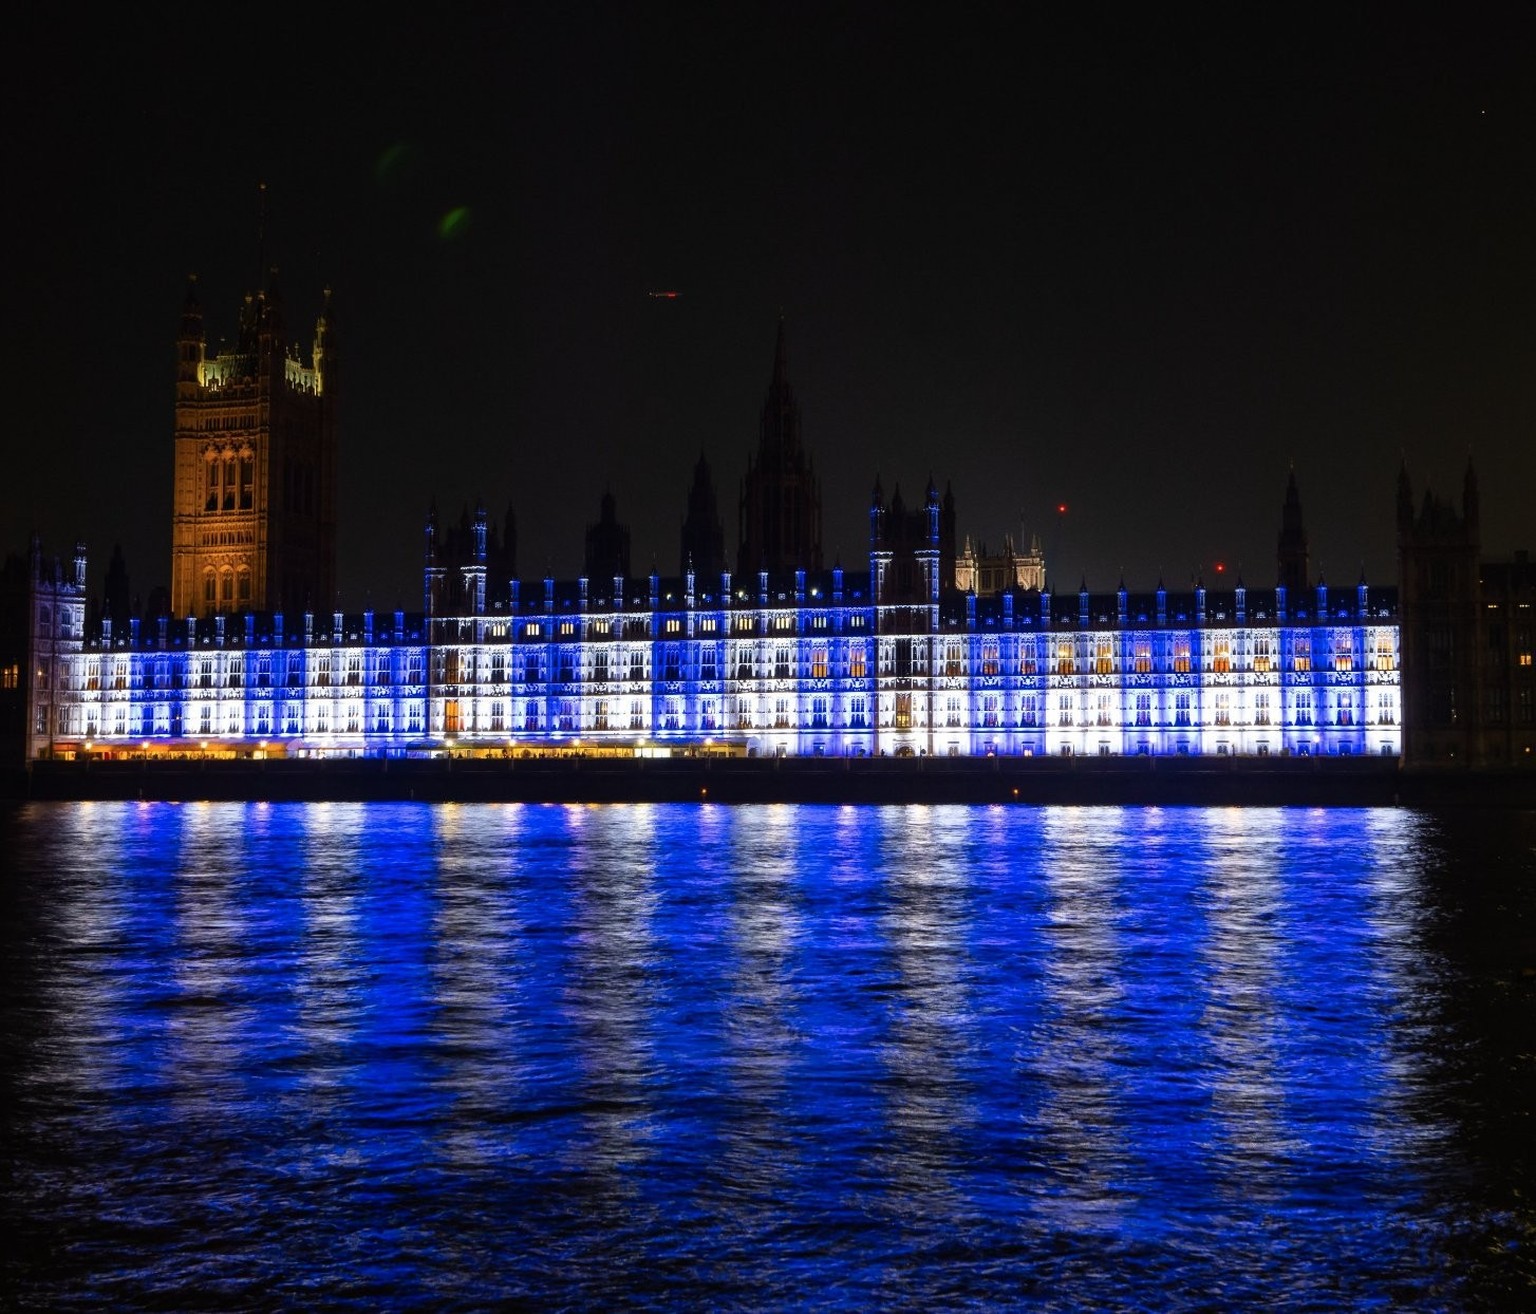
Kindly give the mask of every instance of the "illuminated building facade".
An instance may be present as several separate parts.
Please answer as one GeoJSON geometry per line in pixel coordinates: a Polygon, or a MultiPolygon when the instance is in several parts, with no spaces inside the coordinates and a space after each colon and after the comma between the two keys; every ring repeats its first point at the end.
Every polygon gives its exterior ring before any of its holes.
{"type": "Polygon", "coordinates": [[[962,592],[973,591],[980,596],[993,596],[1010,588],[1023,590],[1042,589],[1046,586],[1046,575],[1043,555],[1038,537],[1031,536],[1029,549],[1025,552],[1019,552],[1011,535],[1004,535],[1002,552],[992,554],[985,543],[976,544],[967,536],[957,557],[954,579],[956,588],[962,592]]]}
{"type": "Polygon", "coordinates": [[[178,341],[174,453],[172,614],[182,617],[333,605],[336,585],[336,343],[328,304],[318,319],[307,359],[287,339],[276,282],[243,303],[234,349],[209,356],[195,281],[189,282],[178,341]]]}
{"type": "Polygon", "coordinates": [[[207,359],[194,296],[184,315],[176,438],[175,616],[124,620],[109,608],[87,629],[83,548],[67,572],[34,552],[28,568],[26,756],[166,754],[352,756],[549,753],[807,755],[1395,755],[1402,749],[1397,590],[1312,583],[1294,477],[1282,513],[1276,587],[1051,593],[1038,559],[1011,558],[1006,579],[983,578],[977,554],[956,560],[954,498],[930,481],[916,506],[876,485],[869,507],[868,569],[822,568],[819,499],[788,377],[782,324],[755,457],[743,484],[740,557],[730,569],[707,464],[695,468],[677,575],[631,575],[628,532],[609,493],[586,534],[585,572],[575,580],[519,578],[512,512],[499,527],[480,508],[449,526],[428,514],[422,611],[351,615],[289,600],[329,598],[334,580],[334,344],[322,315],[309,366],[284,347],[274,293],[248,301],[238,352],[207,359]]]}
{"type": "Polygon", "coordinates": [[[931,484],[921,507],[872,500],[869,570],[527,580],[505,577],[490,587],[492,529],[479,511],[449,560],[436,524],[429,525],[425,614],[250,613],[133,624],[125,635],[105,621],[100,639],[57,638],[60,672],[44,752],[271,754],[350,756],[533,752],[730,753],[762,755],[1399,754],[1402,742],[1396,590],[1358,586],[1207,590],[1094,593],[1007,589],[989,598],[945,588],[941,570],[942,505],[931,484]]]}

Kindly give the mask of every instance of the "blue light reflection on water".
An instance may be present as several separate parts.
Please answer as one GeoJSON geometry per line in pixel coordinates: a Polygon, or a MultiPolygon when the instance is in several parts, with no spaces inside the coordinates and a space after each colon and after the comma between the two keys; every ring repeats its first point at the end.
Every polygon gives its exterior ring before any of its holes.
{"type": "Polygon", "coordinates": [[[254,1303],[479,1305],[512,1296],[555,1305],[932,1307],[938,1305],[1436,1307],[1462,1300],[1466,1245],[1520,1245],[1532,1216],[1497,1219],[1463,1188],[1469,1156],[1441,1081],[1454,1035],[1432,886],[1437,823],[1407,812],[1116,809],[29,804],[9,819],[13,917],[7,975],[6,1220],[26,1244],[3,1274],[20,1305],[186,1298],[254,1303]]]}

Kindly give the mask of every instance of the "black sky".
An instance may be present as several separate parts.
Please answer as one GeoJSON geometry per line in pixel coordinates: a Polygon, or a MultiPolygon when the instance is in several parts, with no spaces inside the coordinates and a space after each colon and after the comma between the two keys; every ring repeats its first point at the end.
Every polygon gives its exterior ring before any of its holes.
{"type": "Polygon", "coordinates": [[[1040,533],[1060,586],[1181,584],[1219,560],[1268,585],[1286,473],[1295,464],[1317,565],[1335,582],[1394,578],[1393,487],[1400,453],[1417,481],[1453,492],[1470,447],[1483,477],[1486,547],[1530,546],[1536,458],[1536,51],[1530,8],[1418,10],[1397,6],[1157,8],[1128,25],[1121,6],[1045,16],[1025,7],[936,7],[904,19],[886,5],[422,7],[406,18],[314,8],[233,23],[186,11],[118,10],[105,29],[37,15],[12,32],[7,117],[7,474],[0,493],[2,548],[20,549],[33,528],[59,549],[83,533],[97,578],[120,540],[137,592],[168,578],[174,337],[186,274],[198,273],[211,337],[232,334],[237,305],[258,279],[256,183],[268,184],[267,262],[278,265],[290,325],[310,322],[330,285],[344,352],[340,583],[347,607],[419,605],[421,528],[427,502],[517,510],[522,573],[577,573],[584,527],[609,486],[633,531],[635,569],[673,570],[689,475],[701,450],[713,464],[733,544],[736,488],[754,439],[781,310],[807,439],[822,480],[827,553],[863,565],[869,488],[952,481],[962,530],[995,543],[1021,524],[1040,533]],[[440,221],[461,206],[468,218],[447,236],[440,221]]]}

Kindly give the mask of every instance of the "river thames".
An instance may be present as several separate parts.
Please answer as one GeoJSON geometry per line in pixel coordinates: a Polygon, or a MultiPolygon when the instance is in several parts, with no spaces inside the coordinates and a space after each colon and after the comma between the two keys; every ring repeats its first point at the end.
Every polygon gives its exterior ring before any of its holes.
{"type": "Polygon", "coordinates": [[[1536,1308],[1536,815],[1372,810],[816,806],[34,803],[4,805],[3,984],[2,1296],[9,1307],[755,1309],[1494,1309],[1536,1308]]]}

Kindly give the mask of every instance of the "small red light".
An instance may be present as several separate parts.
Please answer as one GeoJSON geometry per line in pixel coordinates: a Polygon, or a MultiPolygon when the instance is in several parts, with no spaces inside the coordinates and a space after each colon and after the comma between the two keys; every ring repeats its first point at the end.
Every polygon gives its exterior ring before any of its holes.
{"type": "Polygon", "coordinates": [[[1067,513],[1068,507],[1065,502],[1058,504],[1057,509],[1058,513],[1063,514],[1067,513]]]}

